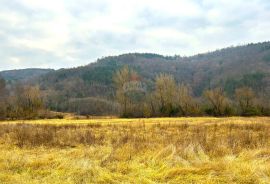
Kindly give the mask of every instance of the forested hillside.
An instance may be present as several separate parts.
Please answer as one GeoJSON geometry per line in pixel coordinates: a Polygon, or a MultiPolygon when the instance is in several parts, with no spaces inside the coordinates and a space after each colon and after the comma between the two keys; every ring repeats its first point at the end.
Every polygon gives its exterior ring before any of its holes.
{"type": "MultiPolygon", "coordinates": [[[[50,109],[58,111],[66,111],[87,114],[115,114],[119,112],[119,103],[116,102],[116,86],[113,77],[117,71],[126,66],[133,71],[139,76],[141,82],[145,84],[147,93],[154,92],[156,85],[156,78],[160,73],[172,75],[177,84],[183,84],[188,85],[194,98],[201,98],[206,90],[220,87],[228,97],[235,98],[235,92],[237,88],[247,87],[253,90],[255,94],[261,98],[269,99],[270,93],[270,42],[263,42],[265,43],[251,44],[240,46],[227,48],[203,54],[199,54],[191,57],[171,56],[164,56],[156,54],[142,53],[136,53],[105,57],[97,60],[97,62],[82,67],[67,69],[62,69],[55,71],[51,71],[46,74],[47,70],[37,72],[41,75],[37,78],[30,80],[31,84],[38,85],[44,96],[45,102],[50,109]]],[[[2,72],[1,74],[7,79],[22,79],[25,75],[20,75],[13,77],[2,72]]]]}
{"type": "Polygon", "coordinates": [[[16,82],[21,81],[19,82],[26,81],[27,81],[48,73],[53,71],[55,70],[49,69],[36,69],[32,68],[34,69],[24,69],[14,70],[0,71],[0,75],[8,82],[16,82]]]}

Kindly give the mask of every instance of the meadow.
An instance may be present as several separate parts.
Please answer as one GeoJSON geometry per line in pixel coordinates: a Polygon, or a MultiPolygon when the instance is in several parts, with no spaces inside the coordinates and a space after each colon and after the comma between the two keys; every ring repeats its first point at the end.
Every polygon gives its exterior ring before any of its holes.
{"type": "Polygon", "coordinates": [[[164,183],[181,184],[214,184],[218,183],[243,184],[270,184],[270,117],[255,117],[249,118],[235,117],[225,118],[199,117],[197,118],[161,118],[139,119],[95,119],[77,120],[73,119],[53,120],[5,121],[0,122],[0,184],[36,184],[40,183],[57,184],[109,183],[160,184],[164,183]]]}

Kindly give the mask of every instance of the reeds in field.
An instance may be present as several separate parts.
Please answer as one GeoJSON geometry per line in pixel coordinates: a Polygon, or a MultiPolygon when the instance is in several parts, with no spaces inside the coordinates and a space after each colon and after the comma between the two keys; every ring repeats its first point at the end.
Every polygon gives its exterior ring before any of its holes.
{"type": "Polygon", "coordinates": [[[73,183],[202,183],[269,183],[270,171],[270,143],[269,139],[270,129],[269,119],[259,121],[252,119],[225,119],[219,119],[202,121],[194,119],[186,120],[169,120],[163,121],[156,119],[145,121],[140,121],[113,123],[109,120],[105,123],[77,124],[75,119],[73,124],[46,124],[22,123],[6,123],[0,124],[0,138],[1,154],[6,156],[0,159],[0,182],[9,181],[8,176],[14,180],[15,175],[19,178],[17,183],[30,183],[39,177],[45,182],[50,183],[57,181],[73,183]],[[46,174],[41,175],[35,172],[49,169],[51,174],[46,174]],[[66,174],[70,178],[64,178],[66,174]],[[26,176],[30,176],[27,181],[26,176]]]}
{"type": "Polygon", "coordinates": [[[156,124],[147,125],[140,123],[131,125],[125,124],[120,124],[116,125],[110,124],[103,125],[99,124],[73,125],[66,125],[58,126],[54,125],[32,124],[20,123],[22,124],[0,124],[0,136],[3,141],[7,141],[20,147],[34,147],[38,146],[57,147],[69,146],[73,147],[77,145],[110,145],[114,147],[120,146],[125,144],[129,144],[135,147],[144,147],[145,149],[149,149],[161,146],[165,147],[171,144],[178,148],[186,147],[192,144],[195,145],[200,145],[205,152],[212,154],[223,154],[220,152],[223,148],[224,154],[231,153],[237,153],[245,149],[267,148],[270,144],[269,139],[270,125],[261,123],[249,124],[236,124],[232,123],[226,124],[216,124],[218,123],[193,125],[188,123],[156,124]]]}

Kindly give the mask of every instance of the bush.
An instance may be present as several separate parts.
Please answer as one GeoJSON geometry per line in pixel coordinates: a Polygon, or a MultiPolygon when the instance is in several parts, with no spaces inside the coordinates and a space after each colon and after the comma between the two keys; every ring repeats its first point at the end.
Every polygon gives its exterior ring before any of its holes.
{"type": "Polygon", "coordinates": [[[242,115],[245,116],[258,116],[262,115],[262,114],[258,108],[256,107],[250,107],[246,109],[244,109],[246,110],[242,112],[242,115]]]}
{"type": "Polygon", "coordinates": [[[171,117],[172,116],[176,116],[179,111],[179,109],[174,107],[171,105],[166,105],[168,106],[161,107],[160,111],[162,116],[167,116],[171,117]]]}
{"type": "Polygon", "coordinates": [[[230,106],[226,106],[224,111],[224,115],[227,116],[233,116],[237,114],[235,109],[234,108],[230,106]]]}
{"type": "Polygon", "coordinates": [[[262,107],[261,110],[261,114],[264,116],[270,116],[270,108],[268,107],[262,107]]]}

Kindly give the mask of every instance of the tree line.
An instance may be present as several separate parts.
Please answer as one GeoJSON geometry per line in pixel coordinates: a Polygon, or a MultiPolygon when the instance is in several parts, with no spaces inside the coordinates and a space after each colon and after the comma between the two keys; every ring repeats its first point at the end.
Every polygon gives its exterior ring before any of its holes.
{"type": "MultiPolygon", "coordinates": [[[[163,73],[158,74],[153,81],[149,82],[150,79],[144,79],[134,70],[126,66],[115,72],[113,76],[114,88],[111,92],[113,97],[106,99],[101,97],[73,98],[68,98],[65,100],[67,109],[62,112],[71,112],[83,115],[118,115],[122,117],[160,117],[183,116],[270,116],[270,108],[269,99],[261,94],[256,94],[252,88],[246,86],[242,86],[235,89],[232,95],[228,96],[223,88],[219,87],[205,89],[201,96],[195,96],[191,86],[186,83],[177,83],[173,76],[169,74],[163,73]]],[[[24,119],[47,118],[55,117],[60,118],[60,114],[53,116],[49,110],[54,110],[51,104],[55,104],[53,107],[58,107],[63,103],[58,101],[64,96],[54,96],[54,98],[50,98],[50,92],[45,90],[40,90],[38,86],[32,86],[25,84],[8,85],[3,78],[0,77],[0,119],[24,119]]],[[[84,90],[80,88],[77,90],[84,90]]]]}
{"type": "Polygon", "coordinates": [[[0,78],[0,119],[30,119],[37,118],[41,117],[41,112],[44,112],[45,109],[44,106],[40,91],[38,87],[28,86],[20,84],[18,84],[14,86],[8,86],[3,78],[0,78]]]}
{"type": "Polygon", "coordinates": [[[185,116],[201,116],[205,115],[214,116],[266,116],[270,115],[269,100],[265,97],[257,96],[251,87],[242,86],[236,89],[232,97],[228,97],[223,89],[219,87],[204,90],[203,95],[199,97],[194,97],[191,86],[183,83],[177,84],[173,76],[169,74],[160,74],[156,76],[153,90],[132,89],[131,91],[127,91],[124,87],[127,83],[137,82],[140,83],[144,81],[140,80],[136,80],[140,78],[136,72],[126,66],[115,73],[114,77],[114,81],[116,88],[116,99],[121,107],[121,117],[140,117],[185,116]]]}

